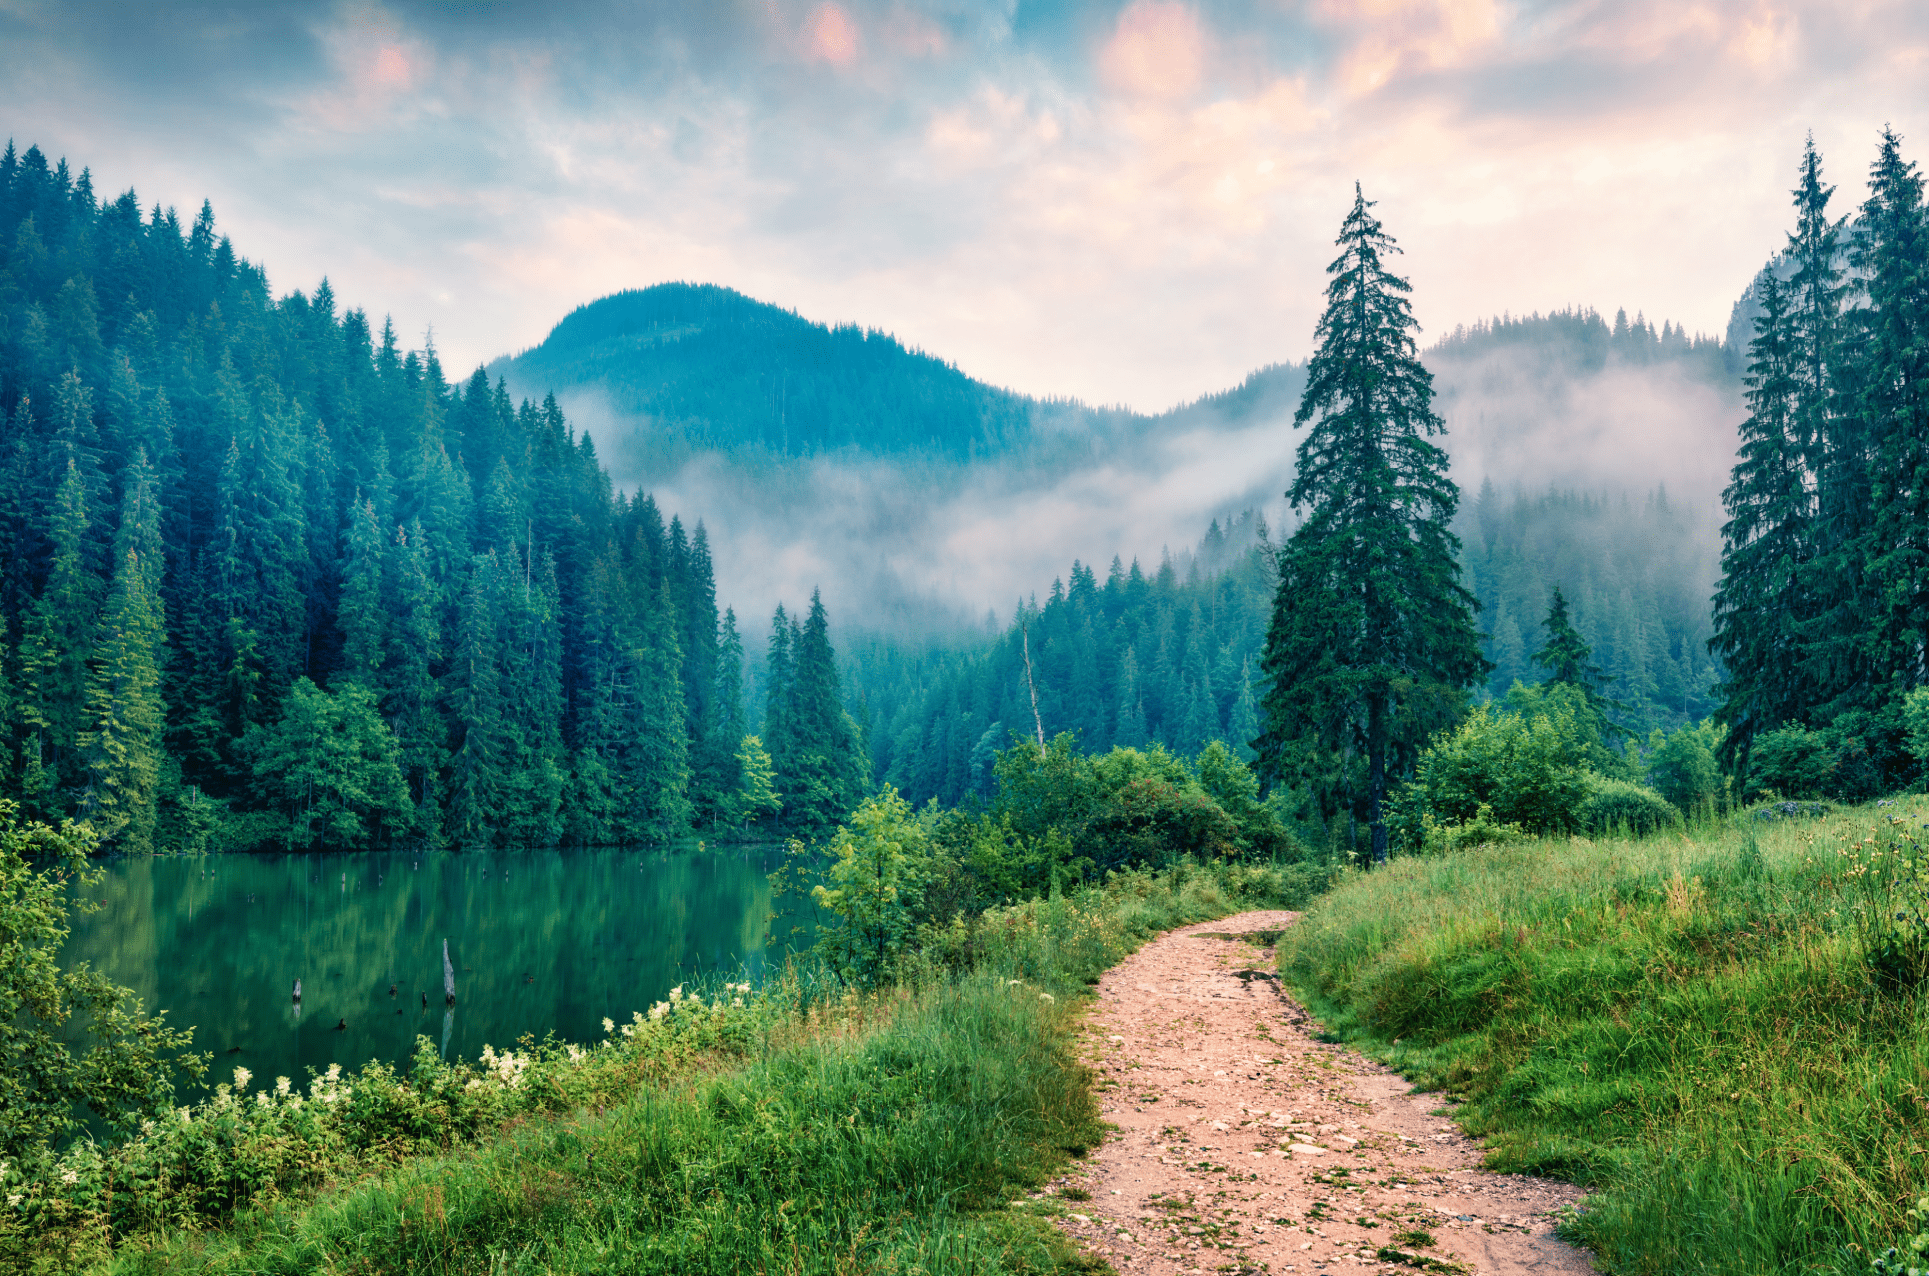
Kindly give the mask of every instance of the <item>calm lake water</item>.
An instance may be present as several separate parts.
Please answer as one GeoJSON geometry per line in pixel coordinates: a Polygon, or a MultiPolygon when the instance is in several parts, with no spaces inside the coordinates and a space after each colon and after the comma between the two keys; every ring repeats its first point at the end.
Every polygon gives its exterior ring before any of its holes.
{"type": "Polygon", "coordinates": [[[86,961],[180,1025],[194,1025],[195,1049],[215,1052],[210,1083],[245,1065],[258,1079],[305,1078],[305,1069],[409,1059],[418,1035],[428,1036],[450,1057],[475,1058],[486,1044],[509,1047],[524,1033],[587,1042],[602,1039],[602,1017],[624,1021],[688,978],[712,974],[753,978],[807,937],[793,933],[810,907],[793,896],[774,899],[766,875],[781,861],[781,846],[715,849],[384,853],[127,858],[109,862],[100,911],[77,917],[62,961],[86,961]],[[456,1006],[445,1010],[442,979],[443,939],[456,969],[456,1006]],[[297,977],[304,986],[299,1007],[289,995],[297,977]]]}

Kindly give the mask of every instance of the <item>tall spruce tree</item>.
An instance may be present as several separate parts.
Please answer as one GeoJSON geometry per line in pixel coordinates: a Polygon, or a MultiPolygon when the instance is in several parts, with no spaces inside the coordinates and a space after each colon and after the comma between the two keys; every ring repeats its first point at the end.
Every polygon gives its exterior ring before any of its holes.
{"type": "Polygon", "coordinates": [[[1356,186],[1356,200],[1342,226],[1304,393],[1294,426],[1313,425],[1297,451],[1297,473],[1287,499],[1308,514],[1281,553],[1280,580],[1261,667],[1272,683],[1264,700],[1265,726],[1255,743],[1260,771],[1271,780],[1309,780],[1329,770],[1334,759],[1359,759],[1365,769],[1350,797],[1370,826],[1372,858],[1384,861],[1387,845],[1385,801],[1393,780],[1409,771],[1423,741],[1464,709],[1465,689],[1487,670],[1473,622],[1476,601],[1460,582],[1457,538],[1448,527],[1459,501],[1444,451],[1429,440],[1445,428],[1432,406],[1432,377],[1418,358],[1407,281],[1389,273],[1385,258],[1399,251],[1356,186]]]}
{"type": "Polygon", "coordinates": [[[122,474],[123,502],[114,550],[119,563],[94,642],[87,686],[86,727],[76,740],[88,771],[79,810],[104,839],[116,839],[121,850],[143,854],[153,849],[164,722],[160,672],[166,629],[160,586],[162,562],[157,479],[142,450],[122,474]]]}
{"type": "Polygon", "coordinates": [[[1872,480],[1870,534],[1868,550],[1870,673],[1878,697],[1892,703],[1929,679],[1929,468],[1929,218],[1925,212],[1922,177],[1915,164],[1902,159],[1899,137],[1885,128],[1857,235],[1855,258],[1868,304],[1859,310],[1858,411],[1866,425],[1872,480]]]}
{"type": "Polygon", "coordinates": [[[21,641],[22,723],[27,729],[22,790],[35,814],[57,815],[63,808],[56,791],[78,786],[84,779],[76,740],[85,726],[88,667],[101,606],[102,580],[87,568],[88,523],[85,486],[78,463],[70,459],[55,497],[48,537],[54,550],[46,582],[32,609],[21,641]]]}
{"type": "Polygon", "coordinates": [[[1546,684],[1573,686],[1579,690],[1595,719],[1594,726],[1602,740],[1611,740],[1627,732],[1611,718],[1611,712],[1627,708],[1607,696],[1604,689],[1611,680],[1602,667],[1594,663],[1592,648],[1574,625],[1564,593],[1558,585],[1552,589],[1543,627],[1547,635],[1545,643],[1532,657],[1533,662],[1547,670],[1546,684]]]}
{"type": "Polygon", "coordinates": [[[844,707],[833,649],[829,641],[827,614],[816,590],[805,623],[788,639],[789,677],[783,712],[783,751],[769,750],[777,771],[785,824],[810,836],[826,834],[862,800],[866,770],[857,726],[844,707]]]}
{"type": "Polygon", "coordinates": [[[1723,527],[1722,578],[1713,597],[1714,634],[1708,645],[1727,671],[1717,718],[1729,728],[1722,747],[1732,763],[1745,773],[1754,737],[1802,714],[1806,703],[1798,622],[1803,615],[1807,567],[1814,555],[1811,489],[1799,416],[1802,393],[1798,377],[1799,347],[1785,289],[1771,271],[1764,271],[1758,290],[1762,309],[1749,350],[1746,401],[1750,414],[1740,427],[1740,453],[1722,500],[1728,517],[1723,527]]]}

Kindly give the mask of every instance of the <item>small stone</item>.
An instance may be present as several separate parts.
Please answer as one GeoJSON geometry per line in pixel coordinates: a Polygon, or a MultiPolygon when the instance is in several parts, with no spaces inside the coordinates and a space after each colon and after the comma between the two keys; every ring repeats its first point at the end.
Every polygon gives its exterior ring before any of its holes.
{"type": "Polygon", "coordinates": [[[1289,1146],[1289,1153],[1315,1156],[1324,1155],[1327,1149],[1318,1146],[1302,1143],[1294,1143],[1289,1146]]]}

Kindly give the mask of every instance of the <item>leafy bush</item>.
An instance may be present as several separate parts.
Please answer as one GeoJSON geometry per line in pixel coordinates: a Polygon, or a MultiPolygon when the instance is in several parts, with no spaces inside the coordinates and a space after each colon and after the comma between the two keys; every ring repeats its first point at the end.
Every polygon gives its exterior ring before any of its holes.
{"type": "Polygon", "coordinates": [[[1821,733],[1790,723],[1778,729],[1757,736],[1750,749],[1748,781],[1751,791],[1768,792],[1786,798],[1820,798],[1829,792],[1837,760],[1834,750],[1821,733]]]}
{"type": "Polygon", "coordinates": [[[1257,782],[1247,766],[1217,741],[1202,753],[1197,777],[1184,760],[1157,744],[1145,749],[1119,747],[1096,757],[1079,754],[1073,735],[1065,732],[1041,751],[1034,743],[1021,741],[999,753],[995,767],[999,793],[990,810],[1023,843],[1038,845],[1054,831],[1069,840],[1073,859],[1099,873],[1136,865],[1159,865],[1187,855],[1209,858],[1252,856],[1303,858],[1307,854],[1282,821],[1276,804],[1259,800],[1257,782]]]}
{"type": "Polygon", "coordinates": [[[1636,836],[1646,836],[1660,829],[1676,826],[1682,822],[1681,810],[1653,790],[1630,782],[1592,774],[1589,778],[1589,793],[1580,810],[1580,821],[1583,829],[1594,836],[1625,831],[1636,836]]]}
{"type": "Polygon", "coordinates": [[[86,824],[21,822],[14,802],[0,799],[0,1162],[41,1162],[92,1113],[112,1131],[126,1133],[171,1108],[175,1068],[199,1077],[206,1060],[186,1053],[192,1031],[169,1028],[163,1016],[147,1017],[132,993],[84,966],[63,971],[56,960],[67,937],[70,891],[98,887],[105,872],[86,863],[97,839],[86,824]],[[86,1046],[75,1049],[76,1029],[84,1025],[86,1046]]]}
{"type": "Polygon", "coordinates": [[[1726,731],[1710,719],[1697,725],[1685,725],[1666,735],[1657,729],[1649,736],[1647,760],[1648,779],[1652,789],[1681,811],[1698,811],[1713,804],[1723,789],[1716,753],[1726,731]]]}
{"type": "Polygon", "coordinates": [[[1481,808],[1488,808],[1490,825],[1515,825],[1529,833],[1570,832],[1579,827],[1579,811],[1589,792],[1587,773],[1581,765],[1581,737],[1570,705],[1551,700],[1532,719],[1518,712],[1490,707],[1470,715],[1458,728],[1438,736],[1419,758],[1415,780],[1401,797],[1407,838],[1425,840],[1425,829],[1463,826],[1481,819],[1481,808]]]}
{"type": "Polygon", "coordinates": [[[1496,820],[1490,806],[1481,804],[1471,819],[1455,824],[1441,824],[1425,816],[1424,845],[1430,850],[1452,852],[1479,846],[1510,844],[1530,840],[1535,836],[1517,824],[1496,820]]]}

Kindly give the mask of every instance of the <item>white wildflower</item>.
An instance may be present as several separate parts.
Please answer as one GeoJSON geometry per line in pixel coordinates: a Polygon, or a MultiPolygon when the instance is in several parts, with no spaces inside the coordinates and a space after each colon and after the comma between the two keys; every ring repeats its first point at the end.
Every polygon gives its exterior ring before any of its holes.
{"type": "Polygon", "coordinates": [[[330,1082],[335,1082],[340,1080],[341,1076],[341,1065],[338,1063],[331,1063],[325,1075],[325,1079],[330,1082]]]}
{"type": "Polygon", "coordinates": [[[613,1033],[615,1029],[615,1025],[612,1019],[608,1017],[604,1017],[602,1023],[606,1034],[613,1033]]]}
{"type": "Polygon", "coordinates": [[[580,1064],[586,1057],[586,1052],[580,1047],[572,1043],[566,1046],[567,1057],[572,1064],[580,1064]]]}
{"type": "Polygon", "coordinates": [[[679,985],[670,990],[669,997],[670,1002],[674,1004],[682,1000],[683,994],[683,985],[679,985]]]}
{"type": "MultiPolygon", "coordinates": [[[[649,1018],[654,1021],[661,1020],[670,1009],[670,1002],[658,1002],[653,1005],[649,1012],[649,1018]]],[[[626,1027],[626,1035],[630,1030],[626,1027]]]]}
{"type": "Polygon", "coordinates": [[[257,1107],[265,1109],[271,1107],[273,1102],[272,1096],[265,1090],[256,1093],[255,1100],[257,1107]]]}
{"type": "Polygon", "coordinates": [[[252,1078],[252,1074],[250,1070],[244,1067],[236,1067],[233,1071],[234,1087],[237,1092],[244,1091],[252,1078]]]}
{"type": "Polygon", "coordinates": [[[9,1194],[7,1199],[9,1207],[17,1207],[23,1198],[21,1194],[9,1194]]]}
{"type": "Polygon", "coordinates": [[[275,1087],[275,1091],[277,1095],[285,1097],[289,1095],[291,1086],[291,1079],[286,1076],[277,1076],[275,1087]]]}
{"type": "Polygon", "coordinates": [[[1055,997],[1049,993],[1041,992],[1038,997],[1043,1003],[1050,1004],[1055,1004],[1055,997]]]}
{"type": "Polygon", "coordinates": [[[185,1106],[177,1109],[177,1113],[182,1124],[187,1125],[192,1124],[192,1117],[190,1108],[185,1106]]]}
{"type": "Polygon", "coordinates": [[[73,1186],[78,1184],[79,1178],[77,1171],[69,1169],[62,1172],[60,1177],[62,1183],[69,1186],[73,1186]]]}
{"type": "Polygon", "coordinates": [[[743,1007],[744,1001],[742,996],[734,997],[732,1004],[736,1007],[743,1007]]]}

